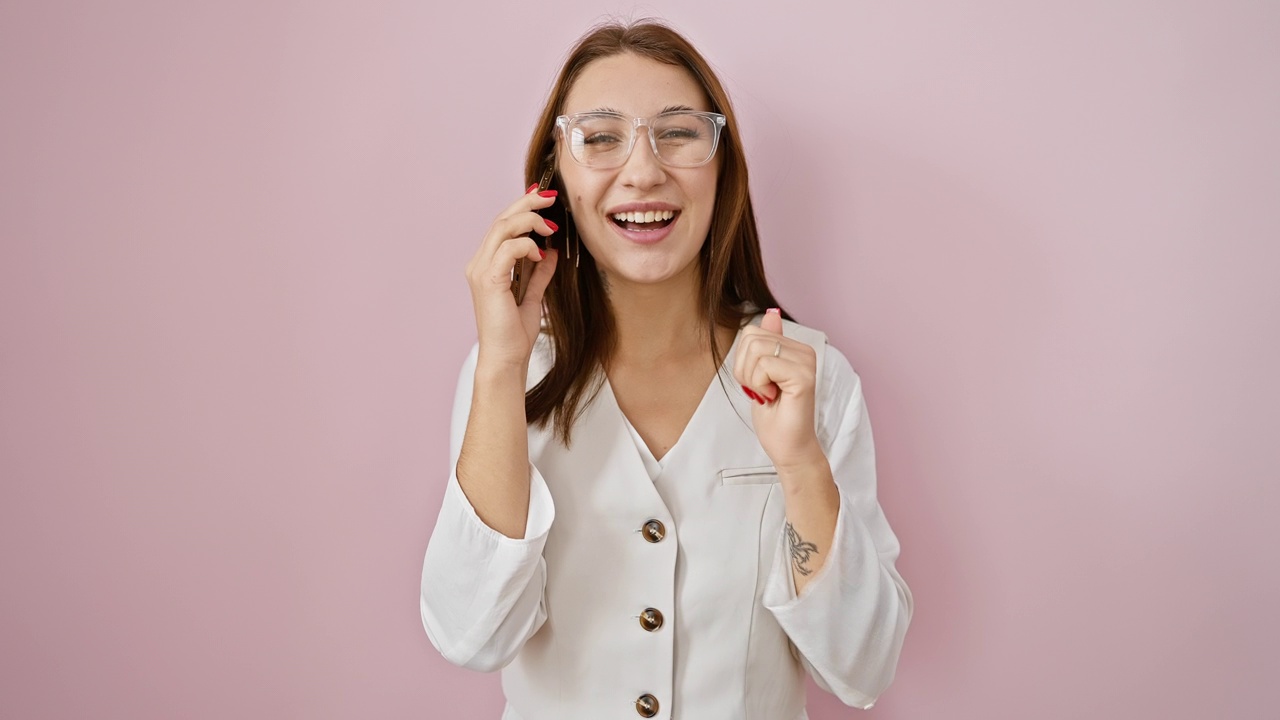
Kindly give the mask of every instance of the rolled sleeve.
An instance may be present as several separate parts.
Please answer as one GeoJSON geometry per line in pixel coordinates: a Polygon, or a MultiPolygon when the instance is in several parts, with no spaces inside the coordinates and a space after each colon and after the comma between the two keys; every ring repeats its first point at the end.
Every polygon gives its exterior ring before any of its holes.
{"type": "Polygon", "coordinates": [[[827,454],[841,498],[831,548],[823,566],[797,596],[785,532],[780,532],[774,560],[762,599],[795,646],[807,671],[819,685],[852,706],[869,708],[892,681],[913,610],[912,594],[894,566],[900,547],[877,500],[873,441],[860,383],[846,359],[833,348],[828,348],[829,392],[834,393],[830,433],[827,454]]]}
{"type": "Polygon", "coordinates": [[[489,671],[505,666],[546,619],[543,597],[546,574],[542,551],[555,514],[551,496],[540,473],[531,465],[529,512],[523,539],[510,538],[484,524],[457,483],[456,473],[451,473],[441,510],[424,559],[421,594],[421,608],[424,627],[433,644],[448,661],[466,667],[489,671]]]}
{"type": "Polygon", "coordinates": [[[469,413],[478,346],[473,348],[460,373],[453,411],[450,451],[451,469],[443,500],[424,558],[420,598],[422,622],[430,640],[447,660],[461,666],[489,672],[508,665],[527,639],[539,629],[546,618],[544,599],[546,568],[542,552],[555,515],[552,497],[540,471],[530,463],[530,496],[525,531],[522,538],[509,538],[483,522],[458,483],[456,465],[469,413]]]}

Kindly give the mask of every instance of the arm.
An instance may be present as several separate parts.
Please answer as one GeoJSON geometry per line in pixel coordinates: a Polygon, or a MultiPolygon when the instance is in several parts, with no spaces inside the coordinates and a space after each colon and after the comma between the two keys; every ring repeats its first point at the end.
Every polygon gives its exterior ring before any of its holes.
{"type": "Polygon", "coordinates": [[[527,365],[486,364],[483,357],[477,357],[473,366],[474,376],[469,415],[460,453],[456,461],[456,474],[459,485],[478,516],[485,524],[509,538],[523,539],[529,506],[530,466],[528,459],[528,437],[524,403],[527,365]]]}
{"type": "Polygon", "coordinates": [[[465,363],[458,383],[451,428],[450,475],[440,513],[425,555],[420,599],[423,624],[434,646],[452,663],[487,671],[505,666],[547,618],[542,602],[546,571],[541,553],[555,512],[545,482],[529,462],[524,396],[530,358],[538,339],[543,295],[557,264],[556,250],[542,251],[527,234],[549,235],[556,229],[535,211],[553,204],[555,192],[535,193],[536,183],[496,218],[466,269],[480,339],[465,363]],[[517,305],[510,289],[511,271],[521,257],[536,262],[523,303],[517,305]]]}
{"type": "Polygon", "coordinates": [[[794,466],[777,468],[784,491],[786,516],[783,532],[795,591],[800,593],[825,565],[834,538],[840,505],[840,494],[825,454],[818,448],[810,461],[794,466]]]}
{"type": "Polygon", "coordinates": [[[779,309],[769,309],[758,327],[744,326],[733,370],[745,393],[757,402],[751,413],[757,437],[777,469],[786,504],[786,521],[779,534],[777,552],[761,599],[788,636],[801,661],[817,683],[850,705],[869,708],[892,680],[913,607],[912,595],[894,567],[900,548],[877,501],[873,442],[860,381],[845,357],[829,345],[814,346],[785,337],[779,309]]]}
{"type": "Polygon", "coordinates": [[[801,591],[825,563],[829,553],[839,510],[839,493],[814,421],[817,404],[817,371],[820,359],[811,340],[801,341],[785,336],[780,309],[774,308],[766,312],[758,327],[745,326],[739,350],[734,359],[734,374],[743,384],[744,393],[760,406],[752,409],[753,424],[759,440],[778,472],[785,498],[786,520],[784,528],[795,588],[801,591]]]}
{"type": "MultiPolygon", "coordinates": [[[[823,420],[823,444],[837,498],[837,513],[826,550],[814,556],[822,559],[821,569],[813,569],[802,584],[794,584],[793,540],[781,532],[773,569],[762,598],[793,643],[809,673],[819,685],[850,705],[869,708],[892,681],[913,609],[911,592],[895,568],[900,546],[876,498],[876,481],[873,439],[860,381],[842,354],[830,347],[826,348],[825,396],[832,409],[823,420]]],[[[787,494],[788,523],[798,523],[812,503],[799,503],[793,507],[791,493],[787,494]]],[[[822,542],[822,528],[815,525],[812,542],[822,542]]],[[[799,536],[809,541],[802,529],[799,536]]]]}
{"type": "Polygon", "coordinates": [[[476,352],[469,358],[470,377],[459,381],[472,389],[461,452],[453,457],[458,482],[474,510],[486,524],[509,538],[522,538],[529,505],[529,473],[527,431],[524,401],[531,352],[539,339],[544,292],[554,273],[558,257],[554,250],[545,254],[527,234],[536,232],[548,236],[555,228],[535,212],[554,203],[555,192],[534,194],[535,184],[496,218],[465,271],[471,291],[479,338],[476,352]],[[517,304],[511,290],[511,274],[516,263],[522,259],[536,262],[523,303],[517,304]]]}
{"type": "MultiPolygon", "coordinates": [[[[555,513],[551,497],[540,474],[527,461],[527,435],[521,434],[525,454],[520,468],[525,509],[514,538],[488,525],[472,503],[457,471],[450,474],[441,510],[426,551],[421,588],[421,615],[428,637],[445,658],[454,664],[483,671],[493,671],[508,664],[529,637],[540,628],[546,617],[543,599],[546,571],[541,553],[555,513]]],[[[478,347],[467,358],[460,377],[453,411],[450,453],[455,468],[462,469],[461,450],[477,427],[486,427],[470,421],[478,355],[478,347]]]]}

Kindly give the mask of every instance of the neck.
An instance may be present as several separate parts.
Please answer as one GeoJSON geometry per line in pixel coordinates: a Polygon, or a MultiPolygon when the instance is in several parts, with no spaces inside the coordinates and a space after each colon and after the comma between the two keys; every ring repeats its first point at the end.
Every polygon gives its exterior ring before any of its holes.
{"type": "Polygon", "coordinates": [[[608,299],[615,321],[617,344],[610,364],[622,363],[634,367],[652,367],[704,357],[709,351],[705,314],[700,305],[700,287],[696,267],[691,266],[690,271],[661,284],[632,284],[613,277],[606,278],[608,299]]]}

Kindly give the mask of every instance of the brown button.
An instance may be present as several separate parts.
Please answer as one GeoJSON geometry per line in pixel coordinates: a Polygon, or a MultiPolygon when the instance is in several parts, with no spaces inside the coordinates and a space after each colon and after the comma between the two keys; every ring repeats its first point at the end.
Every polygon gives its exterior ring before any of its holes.
{"type": "Polygon", "coordinates": [[[636,710],[639,715],[646,718],[653,718],[659,711],[659,704],[657,699],[650,694],[645,694],[636,699],[636,710]]]}
{"type": "Polygon", "coordinates": [[[651,519],[644,524],[642,530],[645,540],[651,543],[656,543],[661,541],[665,536],[665,526],[659,520],[651,519]]]}
{"type": "Polygon", "coordinates": [[[653,632],[662,627],[664,619],[662,613],[656,609],[652,608],[647,608],[639,615],[639,621],[642,628],[649,632],[653,632]]]}

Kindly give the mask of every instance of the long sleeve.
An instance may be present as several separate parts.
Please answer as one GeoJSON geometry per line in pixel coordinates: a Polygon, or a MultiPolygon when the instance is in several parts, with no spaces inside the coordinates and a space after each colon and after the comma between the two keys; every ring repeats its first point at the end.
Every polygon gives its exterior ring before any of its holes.
{"type": "Polygon", "coordinates": [[[530,464],[530,493],[528,518],[523,539],[512,539],[483,524],[458,483],[456,467],[469,414],[479,345],[475,346],[464,363],[457,386],[451,424],[450,453],[451,470],[440,512],[425,554],[421,588],[421,615],[428,638],[446,659],[457,665],[487,672],[505,667],[547,619],[543,596],[547,569],[541,554],[555,514],[551,495],[537,468],[530,464]]]}
{"type": "Polygon", "coordinates": [[[831,550],[824,565],[797,598],[785,534],[780,532],[776,554],[762,599],[789,637],[807,671],[822,688],[835,694],[843,703],[868,709],[891,683],[913,609],[912,594],[894,566],[901,548],[877,500],[873,438],[859,379],[841,352],[827,345],[820,391],[819,438],[825,449],[841,497],[831,550]]]}

